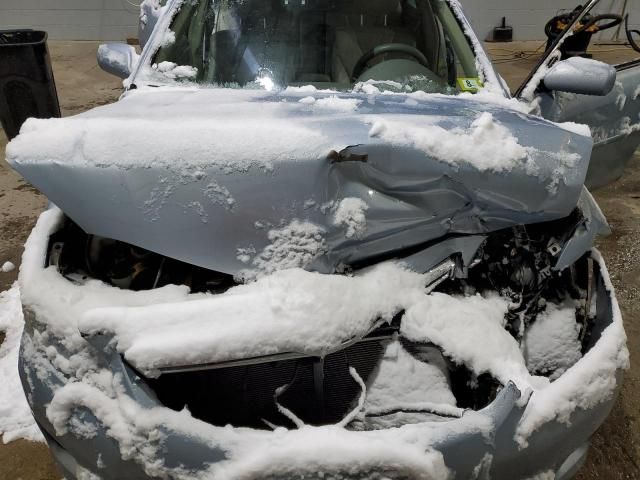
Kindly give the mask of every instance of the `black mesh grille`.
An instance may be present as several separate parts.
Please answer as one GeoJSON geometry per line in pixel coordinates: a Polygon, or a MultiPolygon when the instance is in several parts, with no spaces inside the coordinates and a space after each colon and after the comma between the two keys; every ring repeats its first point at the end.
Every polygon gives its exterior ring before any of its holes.
{"type": "Polygon", "coordinates": [[[279,412],[274,400],[275,393],[278,388],[288,385],[279,395],[278,402],[308,424],[319,425],[337,423],[354,407],[362,389],[349,373],[349,367],[354,367],[365,383],[374,371],[382,356],[384,349],[384,340],[367,339],[323,358],[310,357],[201,371],[170,373],[148,382],[164,405],[180,411],[186,405],[193,416],[215,425],[227,425],[266,428],[268,423],[291,427],[291,422],[279,412]]]}

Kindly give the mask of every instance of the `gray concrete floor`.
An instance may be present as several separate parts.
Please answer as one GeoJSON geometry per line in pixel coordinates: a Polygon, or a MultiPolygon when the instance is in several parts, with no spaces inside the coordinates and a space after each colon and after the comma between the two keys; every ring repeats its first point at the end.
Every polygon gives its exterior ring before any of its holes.
{"type": "MultiPolygon", "coordinates": [[[[579,475],[578,480],[604,480],[640,479],[640,249],[640,154],[629,165],[624,179],[594,194],[613,226],[613,235],[600,241],[599,245],[609,265],[625,319],[632,365],[627,375],[618,401],[611,415],[595,436],[587,463],[579,475]]],[[[50,47],[59,96],[64,115],[70,115],[114,101],[118,98],[121,87],[119,80],[100,71],[95,61],[96,42],[51,42],[50,47]]],[[[40,211],[46,204],[46,199],[10,169],[4,160],[5,136],[0,132],[0,263],[9,260],[19,266],[23,245],[40,211]]],[[[61,478],[45,446],[24,441],[18,441],[7,445],[0,444],[0,480],[57,480],[61,478]]],[[[519,42],[508,44],[489,44],[488,49],[503,77],[514,90],[536,64],[539,42],[519,42]]],[[[613,63],[619,63],[635,56],[627,49],[616,46],[595,47],[597,58],[613,63]]],[[[15,271],[7,274],[0,273],[0,291],[8,288],[18,275],[15,271]]]]}

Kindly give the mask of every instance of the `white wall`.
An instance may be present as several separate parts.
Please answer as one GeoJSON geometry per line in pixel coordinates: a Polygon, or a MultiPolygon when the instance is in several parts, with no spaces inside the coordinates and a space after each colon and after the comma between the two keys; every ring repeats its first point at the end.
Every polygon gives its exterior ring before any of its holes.
{"type": "MultiPolygon", "coordinates": [[[[0,29],[7,29],[25,27],[48,30],[50,39],[93,40],[123,40],[137,35],[137,24],[138,8],[134,6],[141,0],[0,0],[0,29]]],[[[500,22],[503,16],[507,16],[507,23],[514,27],[514,39],[519,40],[544,40],[543,28],[547,20],[553,16],[561,9],[572,9],[582,0],[461,0],[466,13],[481,39],[486,39],[500,22]]],[[[632,23],[640,30],[640,0],[628,0],[632,23]]],[[[603,0],[600,10],[619,12],[624,0],[603,0]]]]}
{"type": "Polygon", "coordinates": [[[86,40],[123,40],[128,37],[137,37],[137,21],[139,9],[135,5],[140,2],[136,0],[0,0],[0,29],[29,28],[47,30],[51,39],[86,40]]]}
{"type": "MultiPolygon", "coordinates": [[[[544,27],[547,21],[554,16],[561,10],[571,10],[581,3],[585,4],[587,0],[461,0],[466,14],[481,40],[485,40],[490,37],[494,27],[499,25],[504,16],[507,20],[507,25],[514,27],[514,40],[545,40],[544,27]]],[[[640,0],[628,0],[627,12],[630,13],[630,23],[640,30],[640,0]]],[[[620,0],[602,0],[598,8],[599,13],[620,13],[624,2],[620,0]]],[[[615,28],[602,34],[605,39],[610,39],[615,32],[615,28]]],[[[626,37],[622,28],[621,33],[622,38],[626,37]]]]}

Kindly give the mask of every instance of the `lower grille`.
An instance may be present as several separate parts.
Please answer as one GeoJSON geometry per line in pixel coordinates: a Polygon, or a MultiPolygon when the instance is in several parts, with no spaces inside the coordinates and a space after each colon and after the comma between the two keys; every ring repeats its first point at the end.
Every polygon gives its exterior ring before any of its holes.
{"type": "Polygon", "coordinates": [[[361,388],[348,371],[353,366],[365,383],[375,370],[382,357],[387,340],[377,337],[361,341],[323,358],[309,357],[198,371],[166,373],[155,379],[149,379],[148,383],[165,406],[177,410],[187,407],[193,416],[214,425],[223,426],[229,424],[237,427],[268,428],[268,424],[290,427],[294,426],[290,420],[278,411],[275,398],[276,390],[281,389],[277,402],[288,409],[307,424],[322,425],[337,423],[354,407],[361,392],[361,388]]]}

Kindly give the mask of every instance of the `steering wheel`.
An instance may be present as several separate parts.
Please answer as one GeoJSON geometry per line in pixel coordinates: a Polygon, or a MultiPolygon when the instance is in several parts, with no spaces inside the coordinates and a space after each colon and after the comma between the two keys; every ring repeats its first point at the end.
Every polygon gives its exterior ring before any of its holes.
{"type": "Polygon", "coordinates": [[[357,81],[369,62],[374,58],[381,55],[393,52],[406,54],[414,58],[422,65],[427,68],[429,68],[429,63],[425,55],[421,51],[414,47],[406,44],[396,43],[388,43],[376,46],[361,56],[355,65],[351,77],[353,82],[357,81]]]}

